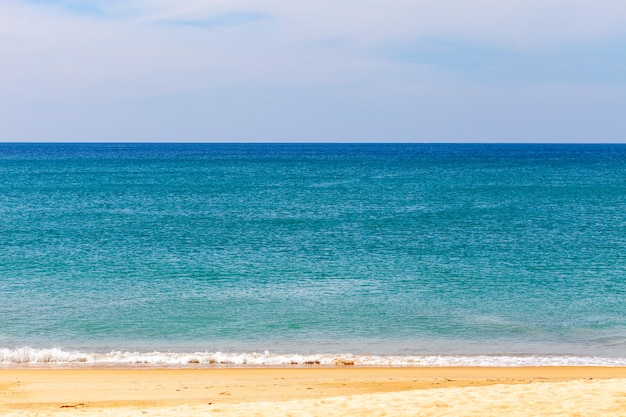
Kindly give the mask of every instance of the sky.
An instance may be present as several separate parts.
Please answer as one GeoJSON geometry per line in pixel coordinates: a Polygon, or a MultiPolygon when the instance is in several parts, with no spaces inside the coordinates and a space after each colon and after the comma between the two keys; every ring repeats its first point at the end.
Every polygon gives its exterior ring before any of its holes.
{"type": "Polygon", "coordinates": [[[626,0],[219,0],[0,0],[0,142],[22,141],[287,142],[509,142],[626,143],[626,0]]]}

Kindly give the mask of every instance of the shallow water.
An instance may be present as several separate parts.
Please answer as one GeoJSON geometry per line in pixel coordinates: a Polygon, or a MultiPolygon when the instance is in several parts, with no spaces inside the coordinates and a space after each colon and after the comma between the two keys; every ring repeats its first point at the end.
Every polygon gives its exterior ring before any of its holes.
{"type": "Polygon", "coordinates": [[[9,361],[27,346],[41,353],[51,348],[88,355],[111,352],[216,353],[235,355],[269,351],[273,354],[347,353],[378,356],[487,355],[526,357],[626,357],[626,145],[427,145],[127,144],[0,144],[0,345],[9,361]]]}

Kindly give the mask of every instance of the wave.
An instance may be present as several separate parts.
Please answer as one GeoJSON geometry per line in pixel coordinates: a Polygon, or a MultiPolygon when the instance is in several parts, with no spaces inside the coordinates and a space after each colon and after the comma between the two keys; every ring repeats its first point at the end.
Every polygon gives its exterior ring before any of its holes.
{"type": "Polygon", "coordinates": [[[260,353],[188,352],[141,352],[113,351],[106,353],[87,352],[63,350],[58,348],[42,349],[25,347],[16,349],[0,348],[0,364],[4,367],[36,365],[84,366],[152,366],[175,367],[200,366],[315,366],[342,366],[353,365],[357,366],[422,367],[460,367],[465,366],[488,367],[559,366],[626,366],[626,357],[563,356],[555,355],[518,355],[372,355],[338,354],[284,354],[265,352],[260,353]]]}

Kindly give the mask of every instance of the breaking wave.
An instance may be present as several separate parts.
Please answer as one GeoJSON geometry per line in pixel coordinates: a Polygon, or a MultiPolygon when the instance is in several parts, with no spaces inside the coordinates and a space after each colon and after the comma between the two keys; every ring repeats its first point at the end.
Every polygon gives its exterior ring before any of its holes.
{"type": "Polygon", "coordinates": [[[506,356],[502,355],[366,355],[344,354],[284,354],[265,352],[257,353],[195,352],[143,352],[113,351],[106,353],[87,352],[63,350],[58,348],[42,349],[24,347],[15,349],[0,348],[0,364],[4,367],[12,367],[46,365],[71,366],[110,366],[133,367],[137,366],[176,367],[240,366],[245,367],[282,366],[337,366],[424,367],[457,367],[466,366],[489,367],[558,366],[626,366],[626,357],[561,356],[533,355],[506,356]]]}

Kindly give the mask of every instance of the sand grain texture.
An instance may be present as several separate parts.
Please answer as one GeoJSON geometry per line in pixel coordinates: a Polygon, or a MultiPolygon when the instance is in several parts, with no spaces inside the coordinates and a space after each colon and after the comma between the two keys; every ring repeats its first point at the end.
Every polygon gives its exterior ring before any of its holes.
{"type": "Polygon", "coordinates": [[[43,370],[0,370],[0,415],[5,416],[322,416],[606,416],[626,416],[626,368],[558,368],[363,368],[251,369],[109,370],[105,369],[43,370]]]}

